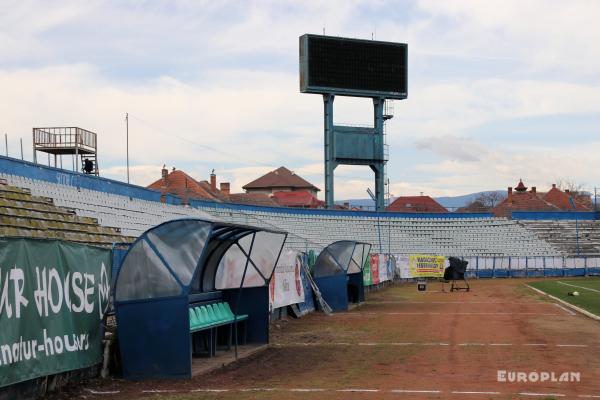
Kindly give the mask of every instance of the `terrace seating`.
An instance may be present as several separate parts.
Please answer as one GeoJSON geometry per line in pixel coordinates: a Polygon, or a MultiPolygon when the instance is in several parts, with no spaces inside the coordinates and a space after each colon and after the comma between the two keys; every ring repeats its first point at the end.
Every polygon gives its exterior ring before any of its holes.
{"type": "Polygon", "coordinates": [[[542,240],[546,241],[559,249],[564,253],[570,255],[576,255],[592,257],[600,256],[600,221],[594,220],[584,220],[580,221],[570,220],[521,220],[519,224],[542,240]]]}
{"type": "Polygon", "coordinates": [[[119,229],[115,228],[100,226],[95,218],[78,216],[72,210],[58,207],[54,204],[52,199],[45,197],[33,196],[28,189],[23,189],[8,185],[5,180],[0,180],[0,236],[9,237],[25,237],[59,239],[85,244],[108,246],[118,242],[131,242],[135,238],[122,235],[119,229]]]}
{"type": "Polygon", "coordinates": [[[146,230],[163,222],[178,218],[189,217],[210,218],[207,214],[196,209],[134,198],[81,188],[73,186],[56,184],[15,175],[0,173],[0,178],[6,179],[11,185],[29,189],[32,194],[52,199],[55,205],[70,209],[80,216],[95,218],[101,225],[119,229],[123,235],[134,237],[141,235],[146,230]]]}
{"type": "Polygon", "coordinates": [[[421,253],[444,255],[459,254],[464,257],[487,256],[534,256],[563,255],[562,251],[539,237],[514,221],[503,218],[408,218],[391,215],[387,218],[374,216],[350,216],[346,214],[326,215],[304,211],[300,213],[283,209],[265,212],[247,211],[233,205],[215,207],[199,205],[200,209],[222,220],[237,223],[248,223],[254,225],[281,229],[289,232],[286,247],[299,250],[321,250],[333,241],[342,240],[355,240],[372,243],[374,251],[398,254],[417,254],[421,253]]]}
{"type": "MultiPolygon", "coordinates": [[[[274,209],[257,207],[250,209],[233,204],[194,202],[193,207],[173,205],[112,194],[0,173],[0,177],[4,177],[13,185],[30,189],[32,194],[54,199],[55,205],[71,209],[81,216],[96,218],[101,225],[117,228],[126,236],[136,237],[146,230],[163,222],[184,217],[198,217],[289,232],[285,248],[303,251],[313,250],[319,251],[334,241],[345,240],[354,240],[373,244],[373,252],[405,255],[412,254],[458,255],[462,257],[493,256],[499,257],[508,256],[518,257],[531,256],[565,256],[577,254],[577,247],[574,240],[575,234],[570,235],[570,245],[564,245],[553,239],[550,228],[545,236],[528,225],[503,218],[422,218],[393,215],[388,216],[341,213],[326,213],[309,210],[274,209]]],[[[600,254],[600,245],[592,249],[593,243],[600,243],[600,229],[590,228],[588,242],[582,234],[579,238],[579,250],[587,252],[582,254],[600,254]]],[[[565,220],[567,232],[576,231],[565,220]]]]}

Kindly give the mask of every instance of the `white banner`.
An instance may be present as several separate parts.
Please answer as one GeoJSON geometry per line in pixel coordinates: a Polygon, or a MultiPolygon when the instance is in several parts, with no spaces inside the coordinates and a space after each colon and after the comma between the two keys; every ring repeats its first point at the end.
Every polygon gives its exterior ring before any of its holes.
{"type": "Polygon", "coordinates": [[[304,291],[300,273],[302,266],[300,256],[298,252],[292,250],[288,250],[283,252],[275,269],[269,286],[270,296],[270,304],[272,309],[303,302],[304,300],[304,291]]]}
{"type": "Polygon", "coordinates": [[[411,274],[409,266],[409,256],[403,255],[397,255],[396,258],[396,268],[400,277],[400,278],[405,279],[411,278],[411,274]]]}
{"type": "Polygon", "coordinates": [[[386,281],[390,279],[390,277],[388,277],[388,270],[387,266],[389,258],[383,254],[380,254],[379,257],[379,281],[380,283],[386,281]]]}

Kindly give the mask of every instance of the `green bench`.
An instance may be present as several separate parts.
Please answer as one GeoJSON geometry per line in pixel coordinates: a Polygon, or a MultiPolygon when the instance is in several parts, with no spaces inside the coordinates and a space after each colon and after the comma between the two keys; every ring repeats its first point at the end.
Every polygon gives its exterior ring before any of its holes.
{"type": "Polygon", "coordinates": [[[216,329],[220,327],[227,326],[230,328],[229,333],[228,349],[231,346],[232,326],[235,330],[236,347],[237,345],[237,329],[238,323],[248,319],[248,315],[235,315],[227,302],[217,302],[219,303],[204,304],[190,307],[189,312],[189,324],[191,333],[203,331],[209,331],[209,355],[214,355],[216,351],[216,329]]]}

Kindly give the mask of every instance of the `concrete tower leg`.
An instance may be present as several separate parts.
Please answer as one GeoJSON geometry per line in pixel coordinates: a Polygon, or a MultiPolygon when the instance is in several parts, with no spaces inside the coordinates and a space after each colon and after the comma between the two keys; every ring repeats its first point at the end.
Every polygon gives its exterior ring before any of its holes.
{"type": "MultiPolygon", "coordinates": [[[[373,98],[374,114],[375,144],[379,150],[379,154],[384,155],[384,117],[383,119],[385,99],[381,98],[373,98]]],[[[371,167],[375,173],[375,184],[376,206],[376,211],[384,211],[385,207],[385,175],[384,166],[385,162],[383,159],[381,162],[371,165],[371,167]]]]}
{"type": "Polygon", "coordinates": [[[325,180],[325,199],[327,209],[334,209],[334,171],[337,165],[335,159],[334,148],[335,150],[334,135],[333,110],[334,95],[329,94],[323,94],[324,108],[324,136],[325,180]]]}

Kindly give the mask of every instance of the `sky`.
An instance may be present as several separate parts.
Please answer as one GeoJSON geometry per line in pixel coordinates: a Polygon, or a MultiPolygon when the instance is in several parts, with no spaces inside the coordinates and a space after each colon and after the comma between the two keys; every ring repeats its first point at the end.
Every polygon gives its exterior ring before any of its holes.
{"type": "MultiPolygon", "coordinates": [[[[126,181],[126,136],[125,113],[129,113],[130,182],[145,186],[159,178],[162,166],[183,170],[199,180],[207,179],[212,169],[238,193],[244,184],[283,165],[323,189],[323,104],[320,95],[299,93],[298,36],[310,33],[408,43],[408,99],[393,102],[395,116],[386,126],[390,157],[387,167],[391,195],[451,196],[515,186],[519,179],[543,192],[556,181],[572,181],[591,191],[600,184],[597,172],[600,155],[600,1],[480,1],[350,1],[230,1],[222,0],[156,1],[57,1],[0,0],[0,132],[8,135],[8,155],[19,158],[21,138],[26,160],[32,160],[31,128],[45,126],[78,126],[98,133],[100,175],[126,181]]],[[[372,172],[368,167],[339,166],[335,174],[335,199],[366,198],[366,189],[375,187],[372,172]]],[[[372,100],[337,97],[334,106],[335,124],[372,125],[372,100]]],[[[71,169],[71,161],[65,159],[63,166],[71,169]]]]}

